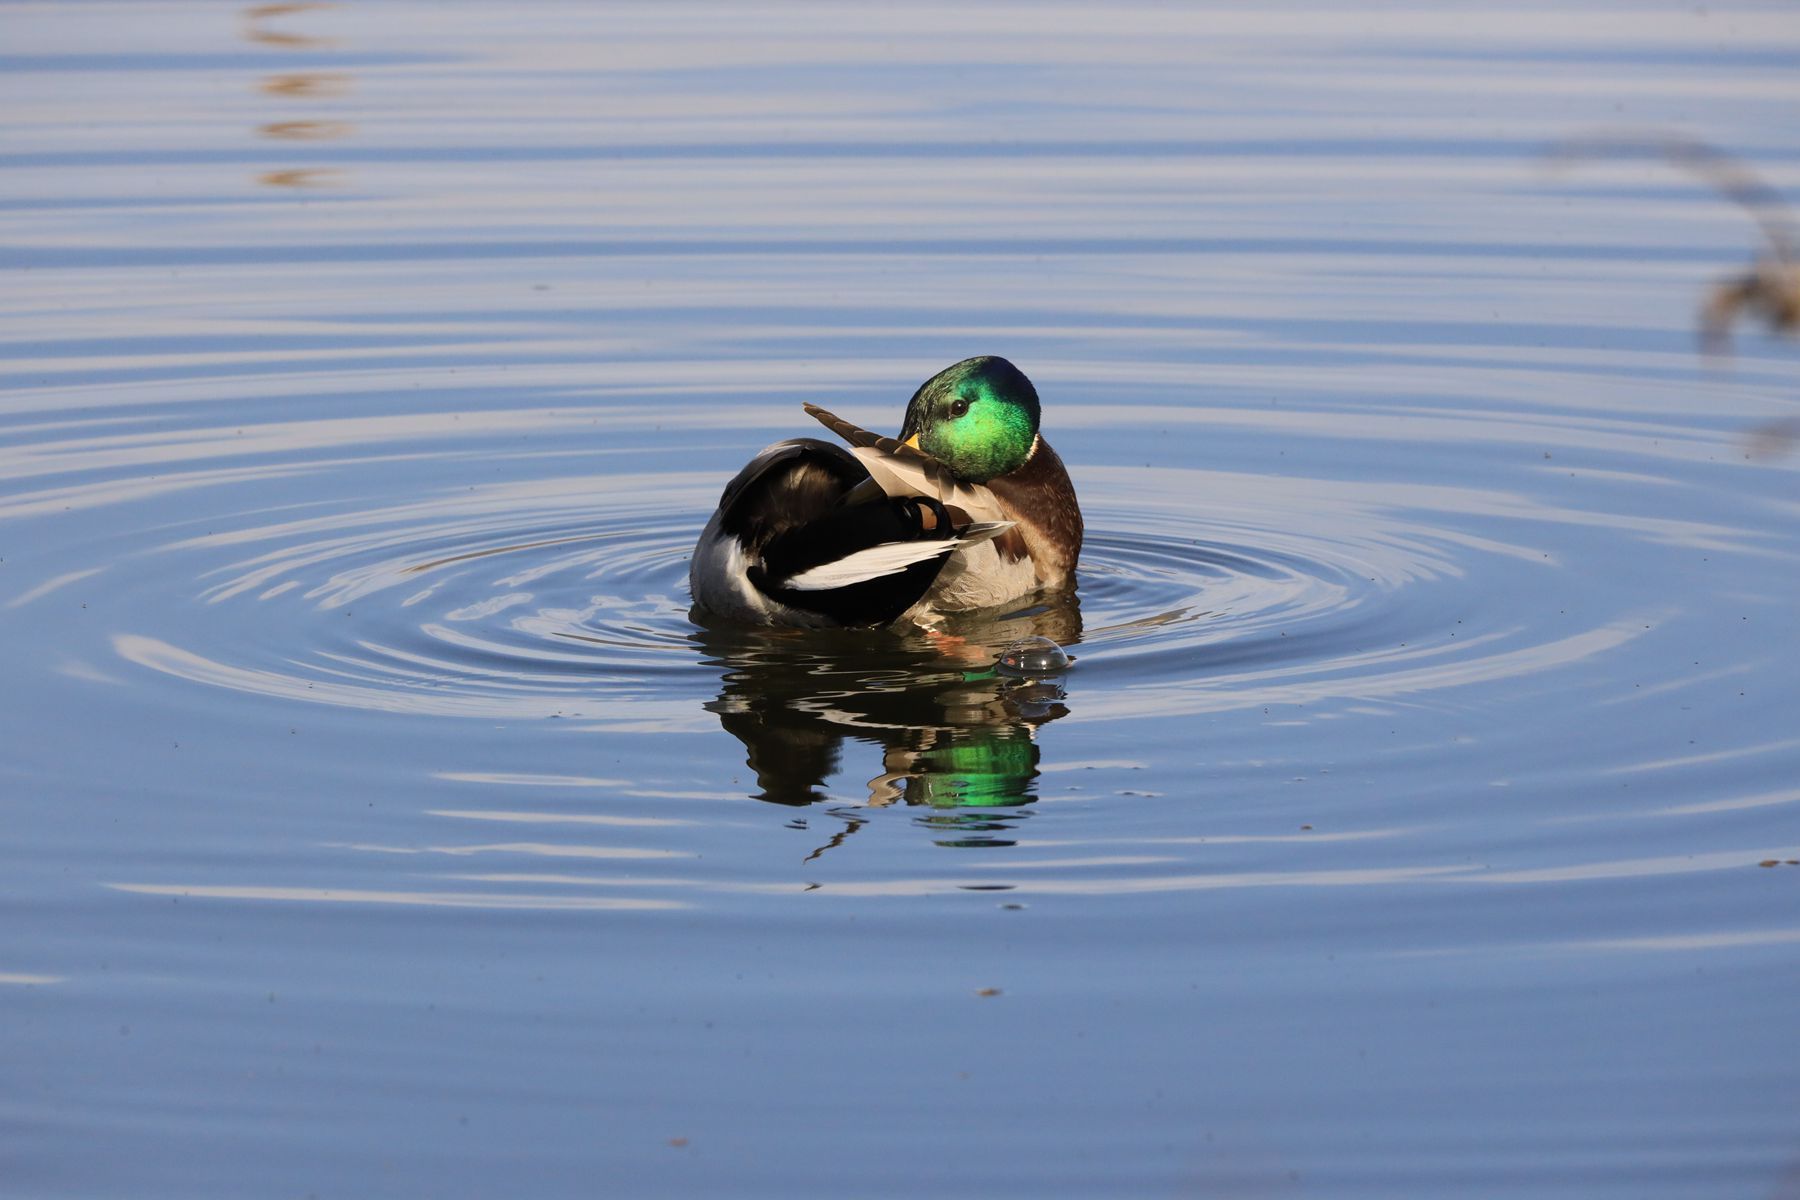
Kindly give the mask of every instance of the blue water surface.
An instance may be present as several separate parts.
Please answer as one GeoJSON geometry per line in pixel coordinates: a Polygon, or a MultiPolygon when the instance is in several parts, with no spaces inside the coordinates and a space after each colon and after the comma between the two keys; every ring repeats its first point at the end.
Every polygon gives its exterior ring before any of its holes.
{"type": "Polygon", "coordinates": [[[1800,19],[1789,6],[1032,6],[138,4],[0,5],[0,625],[7,645],[0,766],[0,1191],[19,1196],[1265,1196],[1800,1197],[1800,621],[1798,344],[1741,323],[1728,358],[1700,354],[1694,320],[1710,286],[1767,251],[1755,215],[1662,155],[1596,152],[1553,170],[1543,154],[1569,136],[1703,138],[1788,193],[1800,192],[1800,19]],[[921,379],[979,353],[1004,354],[1034,378],[1089,525],[1076,590],[934,628],[835,635],[708,628],[689,614],[687,556],[725,481],[761,446],[811,429],[802,401],[890,432],[921,379]],[[1002,649],[1032,634],[1066,646],[1074,664],[1048,679],[994,673],[1002,649]]]}

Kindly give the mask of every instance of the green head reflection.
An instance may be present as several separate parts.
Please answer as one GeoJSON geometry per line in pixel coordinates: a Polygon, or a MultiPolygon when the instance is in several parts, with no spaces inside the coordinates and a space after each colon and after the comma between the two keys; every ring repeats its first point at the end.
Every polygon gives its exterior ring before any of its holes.
{"type": "Polygon", "coordinates": [[[906,778],[904,793],[905,802],[939,808],[978,807],[1017,807],[1033,800],[1033,782],[1038,774],[1039,749],[1028,726],[999,727],[977,730],[965,740],[953,740],[950,744],[926,750],[917,756],[915,773],[906,778]]]}

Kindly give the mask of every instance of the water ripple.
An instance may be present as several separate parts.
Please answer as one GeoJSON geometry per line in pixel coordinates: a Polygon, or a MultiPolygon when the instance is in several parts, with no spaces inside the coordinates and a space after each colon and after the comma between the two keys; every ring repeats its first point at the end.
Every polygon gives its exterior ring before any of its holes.
{"type": "MultiPolygon", "coordinates": [[[[204,642],[138,619],[110,638],[115,653],[138,666],[229,690],[372,710],[490,718],[562,717],[596,725],[694,721],[694,709],[668,690],[702,686],[709,655],[687,612],[685,563],[712,478],[683,471],[548,477],[321,515],[296,516],[279,508],[136,550],[167,561],[158,580],[185,590],[134,599],[141,613],[207,609],[204,642]]],[[[1481,488],[1311,480],[1180,468],[1090,468],[1082,473],[1091,531],[1075,595],[1047,601],[1064,612],[1058,634],[1079,651],[1079,712],[1088,719],[1148,717],[1344,697],[1396,699],[1485,680],[1556,669],[1614,649],[1656,626],[1666,610],[1651,606],[1598,614],[1585,628],[1521,624],[1484,601],[1484,593],[1518,571],[1555,572],[1559,551],[1545,524],[1589,524],[1690,545],[1720,546],[1727,534],[1702,522],[1580,512],[1481,488]]],[[[936,645],[940,661],[968,667],[996,630],[965,621],[954,653],[936,645]]],[[[22,606],[105,568],[79,567],[27,589],[10,603],[22,606]]],[[[126,479],[105,483],[107,502],[142,497],[126,479]]],[[[328,435],[283,436],[290,451],[336,440],[328,435]]],[[[308,466],[260,467],[263,480],[308,466]]],[[[356,472],[380,470],[380,458],[355,464],[356,472]]]]}

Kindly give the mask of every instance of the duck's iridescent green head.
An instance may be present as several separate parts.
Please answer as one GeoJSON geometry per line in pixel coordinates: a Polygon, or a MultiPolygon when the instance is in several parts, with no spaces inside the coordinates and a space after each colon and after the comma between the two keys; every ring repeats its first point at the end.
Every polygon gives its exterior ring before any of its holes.
{"type": "Polygon", "coordinates": [[[1004,358],[985,356],[961,361],[932,377],[915,393],[909,405],[901,433],[901,440],[916,438],[918,447],[949,467],[956,476],[969,482],[982,483],[1020,468],[1030,456],[1039,426],[1040,404],[1034,387],[1025,375],[1004,358]]]}

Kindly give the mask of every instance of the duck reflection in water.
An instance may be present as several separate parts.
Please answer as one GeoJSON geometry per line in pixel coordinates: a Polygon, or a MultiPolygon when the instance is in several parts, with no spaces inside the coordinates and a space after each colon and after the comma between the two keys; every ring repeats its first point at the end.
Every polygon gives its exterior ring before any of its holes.
{"type": "MultiPolygon", "coordinates": [[[[882,770],[866,783],[869,807],[905,804],[929,808],[926,822],[953,835],[949,844],[996,844],[987,834],[1008,828],[1012,821],[994,810],[1016,810],[1034,801],[1039,758],[1036,728],[1068,713],[1060,678],[1018,678],[998,672],[995,660],[1012,643],[1036,634],[1070,647],[1080,636],[1080,613],[1073,587],[1038,597],[1032,606],[997,617],[976,615],[933,629],[859,631],[713,627],[696,635],[705,654],[723,672],[720,696],[706,706],[744,746],[758,785],[757,800],[798,807],[830,801],[825,782],[838,772],[845,738],[878,746],[882,770]]],[[[840,811],[848,826],[824,850],[858,828],[862,821],[840,811]]]]}

